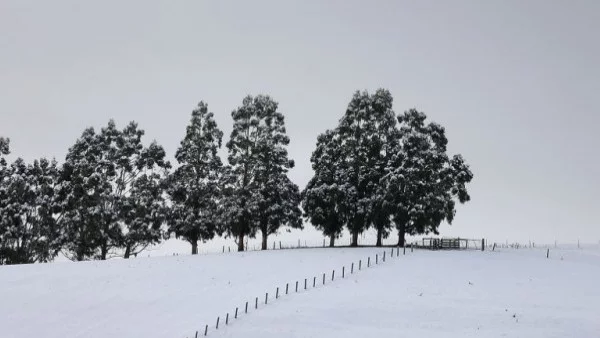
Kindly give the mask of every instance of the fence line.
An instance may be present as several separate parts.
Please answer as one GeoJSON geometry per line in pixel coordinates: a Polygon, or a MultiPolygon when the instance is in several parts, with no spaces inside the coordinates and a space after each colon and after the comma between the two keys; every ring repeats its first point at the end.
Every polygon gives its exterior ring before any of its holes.
{"type": "MultiPolygon", "coordinates": [[[[379,253],[375,254],[375,265],[379,265],[394,260],[390,259],[396,257],[397,259],[406,254],[406,247],[403,248],[403,254],[401,255],[400,247],[393,247],[385,248],[382,253],[382,260],[379,260],[379,253]],[[386,254],[389,250],[389,259],[386,260],[386,254]]],[[[332,269],[331,274],[331,283],[340,280],[346,279],[346,265],[342,265],[341,275],[336,275],[336,269],[332,269]]],[[[235,316],[230,320],[228,312],[226,315],[225,326],[227,326],[234,320],[242,318],[244,316],[238,314],[238,306],[235,309],[235,316]]],[[[276,298],[272,301],[276,301],[288,294],[289,282],[285,282],[286,290],[285,295],[280,295],[279,290],[281,286],[275,286],[276,298]]],[[[358,270],[355,272],[354,265],[355,262],[352,262],[348,265],[351,266],[350,275],[352,275],[361,271],[362,259],[358,261],[358,270]]],[[[322,273],[322,285],[325,286],[329,284],[326,281],[327,273],[322,273]]],[[[309,277],[304,278],[304,290],[309,292],[308,283],[309,277]]],[[[203,335],[205,336],[209,335],[209,325],[205,323],[203,335]]],[[[269,305],[268,299],[269,293],[265,293],[264,307],[269,305]]],[[[316,284],[316,275],[313,275],[313,283],[312,289],[319,288],[316,284]]],[[[219,326],[220,316],[217,316],[215,330],[220,330],[219,326]]],[[[298,284],[301,279],[295,281],[295,293],[299,292],[298,284]]],[[[371,254],[367,258],[368,263],[367,267],[371,268],[371,254]]],[[[255,310],[258,310],[258,297],[255,297],[255,310]]],[[[246,300],[244,314],[248,314],[248,303],[246,300]]],[[[198,338],[201,331],[195,331],[194,337],[198,338]]],[[[413,244],[410,244],[410,252],[413,252],[413,244]]]]}

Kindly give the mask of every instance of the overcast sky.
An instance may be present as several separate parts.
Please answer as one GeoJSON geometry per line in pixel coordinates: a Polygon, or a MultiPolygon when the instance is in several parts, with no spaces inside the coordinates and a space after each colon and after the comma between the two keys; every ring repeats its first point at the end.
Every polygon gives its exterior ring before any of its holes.
{"type": "MultiPolygon", "coordinates": [[[[269,94],[280,104],[291,140],[290,154],[297,164],[290,177],[303,189],[312,174],[309,159],[319,133],[336,126],[355,90],[386,88],[392,92],[396,113],[415,107],[446,127],[450,152],[463,154],[476,176],[469,187],[473,201],[458,208],[454,224],[441,226],[443,235],[544,242],[581,240],[597,244],[600,239],[600,223],[594,210],[598,210],[599,173],[600,1],[440,1],[46,1],[0,0],[0,135],[11,138],[12,154],[29,160],[44,156],[63,160],[67,150],[87,126],[102,127],[113,117],[121,127],[133,119],[146,131],[147,140],[156,139],[172,157],[183,135],[192,110],[200,99],[206,101],[228,139],[232,124],[231,113],[247,94],[269,94]]],[[[321,239],[313,230],[302,238],[321,239]]]]}

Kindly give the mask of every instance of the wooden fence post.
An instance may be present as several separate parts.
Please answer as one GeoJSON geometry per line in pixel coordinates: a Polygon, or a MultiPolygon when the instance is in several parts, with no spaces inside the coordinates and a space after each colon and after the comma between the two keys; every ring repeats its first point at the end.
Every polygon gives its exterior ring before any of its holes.
{"type": "Polygon", "coordinates": [[[276,299],[278,299],[279,295],[279,287],[277,287],[276,290],[276,299]]]}
{"type": "Polygon", "coordinates": [[[290,283],[286,283],[286,293],[285,291],[286,295],[288,294],[289,284],[290,283]]]}
{"type": "Polygon", "coordinates": [[[257,309],[258,299],[258,297],[256,297],[255,300],[255,309],[257,309]]]}
{"type": "Polygon", "coordinates": [[[484,251],[485,247],[485,239],[482,238],[482,247],[481,251],[484,251]]]}
{"type": "Polygon", "coordinates": [[[354,267],[354,263],[352,261],[351,266],[351,274],[353,274],[354,267]]]}
{"type": "Polygon", "coordinates": [[[237,319],[238,315],[238,307],[236,307],[235,313],[235,317],[233,318],[237,319]]]}
{"type": "Polygon", "coordinates": [[[385,250],[383,253],[383,257],[382,258],[383,262],[385,262],[386,254],[385,250]]]}
{"type": "Polygon", "coordinates": [[[323,285],[325,285],[325,273],[323,273],[323,285]]]}
{"type": "Polygon", "coordinates": [[[245,313],[249,312],[248,311],[248,301],[246,301],[245,308],[245,313]]]}
{"type": "Polygon", "coordinates": [[[345,266],[343,266],[342,271],[342,278],[345,278],[345,266]]]}
{"type": "Polygon", "coordinates": [[[226,316],[226,325],[228,325],[229,313],[227,313],[226,316]]]}
{"type": "Polygon", "coordinates": [[[305,278],[304,283],[304,288],[306,291],[307,287],[307,278],[305,278]]]}
{"type": "Polygon", "coordinates": [[[198,338],[198,331],[196,331],[195,336],[195,338],[198,338]]]}
{"type": "Polygon", "coordinates": [[[547,258],[549,258],[549,249],[547,249],[547,258]]]}
{"type": "Polygon", "coordinates": [[[313,288],[316,287],[316,277],[313,277],[313,288]]]}
{"type": "Polygon", "coordinates": [[[493,246],[492,251],[495,251],[496,243],[494,243],[493,246]]]}
{"type": "Polygon", "coordinates": [[[370,267],[370,257],[368,257],[368,260],[367,267],[370,267]]]}
{"type": "Polygon", "coordinates": [[[361,269],[361,267],[362,263],[361,265],[362,261],[360,259],[359,261],[359,272],[361,269]]]}
{"type": "Polygon", "coordinates": [[[207,336],[208,326],[207,324],[205,327],[204,337],[205,336],[207,336]]]}
{"type": "Polygon", "coordinates": [[[332,282],[334,280],[335,274],[335,270],[333,270],[332,273],[332,282]]]}
{"type": "Polygon", "coordinates": [[[219,323],[220,317],[217,317],[216,328],[217,330],[219,326],[219,323]]]}
{"type": "Polygon", "coordinates": [[[265,296],[265,304],[268,304],[268,291],[265,296]]]}
{"type": "Polygon", "coordinates": [[[406,253],[406,246],[403,246],[403,255],[407,254],[406,253]]]}
{"type": "Polygon", "coordinates": [[[295,292],[298,292],[298,281],[296,281],[295,288],[295,292]]]}

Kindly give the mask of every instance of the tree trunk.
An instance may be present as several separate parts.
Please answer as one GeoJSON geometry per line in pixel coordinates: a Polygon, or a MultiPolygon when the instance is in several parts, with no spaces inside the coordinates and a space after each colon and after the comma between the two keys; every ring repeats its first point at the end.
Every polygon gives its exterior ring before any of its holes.
{"type": "Polygon", "coordinates": [[[108,244],[106,239],[105,238],[102,242],[101,247],[101,260],[106,260],[108,251],[108,244]]]}
{"type": "Polygon", "coordinates": [[[398,227],[398,238],[399,238],[398,242],[398,246],[400,247],[404,247],[405,245],[405,225],[403,224],[399,226],[398,227]]]}
{"type": "Polygon", "coordinates": [[[267,244],[268,236],[267,232],[263,231],[262,232],[262,241],[261,250],[267,250],[267,244]]]}
{"type": "Polygon", "coordinates": [[[244,234],[245,233],[241,232],[238,237],[238,251],[240,252],[244,251],[244,234]]]}
{"type": "Polygon", "coordinates": [[[330,247],[334,247],[335,245],[335,235],[331,235],[330,237],[330,241],[329,245],[330,247]]]}
{"type": "Polygon", "coordinates": [[[358,247],[358,237],[359,233],[356,231],[357,232],[353,232],[352,235],[351,247],[358,247]]]}
{"type": "Polygon", "coordinates": [[[192,255],[197,255],[198,253],[198,240],[191,240],[190,242],[192,246],[192,255]]]}
{"type": "Polygon", "coordinates": [[[131,254],[131,245],[128,244],[126,247],[125,253],[124,255],[124,259],[129,259],[131,254]]]}
{"type": "Polygon", "coordinates": [[[376,247],[381,247],[382,245],[382,241],[383,231],[380,229],[378,229],[377,232],[377,236],[376,247]]]}

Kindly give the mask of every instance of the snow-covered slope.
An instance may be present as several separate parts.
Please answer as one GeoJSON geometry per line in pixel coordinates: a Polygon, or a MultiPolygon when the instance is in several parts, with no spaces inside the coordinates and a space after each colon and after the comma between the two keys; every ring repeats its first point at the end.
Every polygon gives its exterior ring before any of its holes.
{"type": "Polygon", "coordinates": [[[549,260],[542,249],[447,252],[416,251],[405,256],[390,258],[388,250],[387,262],[348,276],[349,264],[381,252],[381,248],[342,249],[310,249],[137,259],[102,262],[70,263],[0,267],[0,337],[146,337],[193,337],[197,329],[202,336],[205,324],[209,324],[209,336],[214,337],[429,337],[600,337],[600,249],[551,250],[549,260]],[[287,281],[293,291],[296,279],[300,281],[300,292],[274,299],[276,286],[283,295],[287,281]],[[240,308],[240,317],[224,326],[224,317],[228,311],[232,317],[236,306],[240,308]],[[312,289],[312,277],[317,276],[317,285],[322,283],[322,273],[327,273],[327,285],[312,289]],[[216,316],[221,316],[221,327],[217,332],[214,328],[216,316]],[[242,313],[246,300],[251,303],[248,315],[242,313]],[[340,279],[341,266],[346,266],[346,279],[340,279]],[[302,291],[305,277],[309,278],[309,290],[302,291]],[[254,297],[259,297],[259,310],[253,310],[254,297]],[[331,271],[336,268],[336,282],[330,283],[331,271]],[[269,305],[264,305],[264,292],[269,292],[269,305]]]}

